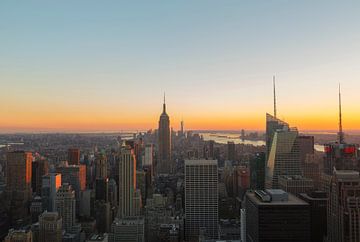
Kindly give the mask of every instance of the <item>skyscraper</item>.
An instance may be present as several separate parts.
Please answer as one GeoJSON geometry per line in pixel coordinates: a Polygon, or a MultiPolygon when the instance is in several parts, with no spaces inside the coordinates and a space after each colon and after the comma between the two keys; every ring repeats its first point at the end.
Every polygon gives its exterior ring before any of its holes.
{"type": "Polygon", "coordinates": [[[234,142],[230,142],[230,140],[227,144],[227,159],[231,161],[235,161],[236,159],[236,147],[234,142]]]}
{"type": "Polygon", "coordinates": [[[360,160],[357,158],[360,156],[359,151],[359,145],[355,144],[349,144],[345,142],[344,134],[342,126],[342,115],[341,102],[341,98],[340,85],[339,88],[339,122],[338,141],[336,142],[325,144],[324,149],[325,149],[324,168],[324,173],[327,175],[332,175],[334,168],[337,170],[355,170],[360,171],[360,160]]]}
{"type": "Polygon", "coordinates": [[[360,228],[359,224],[360,212],[360,179],[359,172],[346,170],[334,170],[333,178],[332,178],[330,186],[330,196],[328,200],[327,219],[327,223],[328,227],[327,231],[328,237],[328,242],[353,242],[360,241],[360,228]]]}
{"type": "Polygon", "coordinates": [[[68,151],[68,164],[71,165],[79,165],[80,163],[80,150],[77,148],[69,148],[68,151]]]}
{"type": "Polygon", "coordinates": [[[40,215],[39,218],[39,242],[45,242],[49,241],[56,242],[61,242],[62,240],[62,219],[57,212],[48,212],[46,211],[40,215]]]}
{"type": "Polygon", "coordinates": [[[278,179],[280,175],[301,175],[300,152],[299,142],[298,137],[298,133],[297,129],[285,127],[281,130],[275,131],[273,136],[272,143],[270,151],[267,162],[266,171],[266,188],[278,188],[278,179]]]}
{"type": "Polygon", "coordinates": [[[158,131],[158,161],[157,168],[156,170],[157,174],[166,173],[170,173],[172,168],[173,168],[171,162],[171,139],[170,124],[170,120],[168,115],[166,112],[165,94],[164,96],[163,111],[161,115],[160,115],[158,131]]]}
{"type": "Polygon", "coordinates": [[[61,185],[62,181],[61,178],[61,174],[54,173],[50,173],[48,174],[43,176],[42,179],[42,201],[43,209],[54,213],[55,209],[56,194],[61,185]]]}
{"type": "Polygon", "coordinates": [[[31,199],[31,186],[32,164],[32,153],[28,152],[20,151],[16,151],[7,153],[6,174],[6,192],[8,200],[10,203],[10,211],[13,222],[19,219],[25,219],[28,215],[28,204],[31,199]]]}
{"type": "Polygon", "coordinates": [[[323,241],[327,233],[327,202],[328,200],[327,195],[325,192],[317,191],[313,191],[315,192],[307,193],[302,193],[298,196],[309,204],[310,206],[310,215],[311,219],[310,220],[311,242],[314,242],[323,241]]]}
{"type": "Polygon", "coordinates": [[[265,190],[257,190],[254,192],[247,192],[245,200],[246,214],[246,237],[247,241],[260,242],[270,242],[274,241],[279,242],[301,242],[310,241],[310,219],[309,204],[293,195],[287,193],[282,190],[276,189],[269,189],[265,190]]]}
{"type": "Polygon", "coordinates": [[[104,153],[100,153],[96,155],[95,162],[95,178],[106,178],[108,177],[107,173],[108,169],[107,166],[107,162],[106,155],[104,153]]]}
{"type": "Polygon", "coordinates": [[[47,160],[41,159],[33,161],[32,164],[32,191],[36,193],[37,195],[41,195],[42,177],[42,176],[47,174],[48,172],[48,164],[47,160]]]}
{"type": "Polygon", "coordinates": [[[136,160],[133,149],[129,146],[121,147],[121,151],[119,163],[119,204],[118,217],[121,218],[132,216],[134,211],[133,212],[134,202],[134,197],[136,189],[136,160]]]}
{"type": "Polygon", "coordinates": [[[218,181],[217,160],[185,160],[185,227],[187,239],[198,239],[200,229],[205,229],[206,236],[211,239],[218,239],[218,181]]]}
{"type": "Polygon", "coordinates": [[[70,233],[72,229],[75,224],[76,208],[75,192],[72,188],[68,183],[64,183],[59,189],[57,192],[56,201],[56,211],[58,212],[62,219],[63,228],[66,232],[70,233]]]}
{"type": "Polygon", "coordinates": [[[265,187],[265,153],[263,152],[259,152],[261,153],[256,153],[254,157],[250,159],[250,188],[253,189],[264,189],[265,187]]]}
{"type": "Polygon", "coordinates": [[[266,148],[267,150],[266,155],[266,159],[268,159],[270,151],[272,145],[272,141],[275,133],[277,130],[281,130],[285,128],[289,128],[289,125],[285,122],[275,117],[270,114],[266,113],[266,148]]]}

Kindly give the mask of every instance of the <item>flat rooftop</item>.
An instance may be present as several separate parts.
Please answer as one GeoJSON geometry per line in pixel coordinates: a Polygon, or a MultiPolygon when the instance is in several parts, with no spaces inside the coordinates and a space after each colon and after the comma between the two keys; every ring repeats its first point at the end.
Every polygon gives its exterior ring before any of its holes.
{"type": "MultiPolygon", "coordinates": [[[[285,201],[276,201],[264,202],[256,196],[254,192],[250,192],[246,193],[246,195],[248,198],[256,204],[262,206],[269,206],[284,205],[288,206],[303,205],[309,205],[308,203],[301,199],[289,193],[286,195],[288,195],[288,199],[285,201]]],[[[269,189],[273,194],[280,193],[284,193],[284,191],[280,189],[269,189]]]]}
{"type": "Polygon", "coordinates": [[[200,159],[198,160],[185,160],[185,165],[216,165],[218,164],[217,160],[210,160],[200,159]]]}

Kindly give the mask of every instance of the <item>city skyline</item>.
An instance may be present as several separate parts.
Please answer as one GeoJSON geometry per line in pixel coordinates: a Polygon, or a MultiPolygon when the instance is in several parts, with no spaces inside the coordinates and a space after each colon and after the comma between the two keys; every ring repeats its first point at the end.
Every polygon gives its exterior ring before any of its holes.
{"type": "Polygon", "coordinates": [[[162,93],[167,92],[168,111],[173,129],[179,130],[183,118],[186,130],[263,130],[265,125],[265,112],[272,112],[272,76],[276,74],[278,117],[302,130],[338,130],[337,97],[338,82],[342,84],[344,131],[359,129],[360,115],[357,109],[360,72],[358,68],[360,49],[358,45],[360,16],[358,15],[359,3],[343,4],[325,1],[313,2],[271,2],[259,1],[248,3],[230,1],[224,2],[170,3],[156,2],[139,4],[114,2],[108,5],[94,2],[60,3],[56,4],[29,2],[20,5],[9,1],[0,3],[0,19],[3,36],[0,47],[0,78],[2,85],[0,92],[0,132],[87,132],[155,129],[161,109],[162,93]]]}

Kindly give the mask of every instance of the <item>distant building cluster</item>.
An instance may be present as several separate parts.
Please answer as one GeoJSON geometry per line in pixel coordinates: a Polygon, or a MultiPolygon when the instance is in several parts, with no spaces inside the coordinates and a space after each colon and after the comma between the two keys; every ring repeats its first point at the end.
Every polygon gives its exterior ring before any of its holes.
{"type": "Polygon", "coordinates": [[[298,130],[276,116],[276,99],[274,94],[274,115],[266,114],[266,130],[264,135],[243,130],[237,136],[210,132],[206,140],[200,131],[186,131],[182,120],[178,131],[173,131],[166,108],[165,97],[157,129],[144,132],[101,133],[97,134],[26,134],[0,135],[0,140],[6,140],[16,145],[0,147],[0,239],[6,242],[89,242],[93,241],[112,242],[214,242],[218,241],[259,242],[273,241],[280,242],[360,242],[360,153],[358,144],[346,143],[341,122],[341,101],[338,141],[325,143],[323,153],[315,150],[315,136],[301,134],[298,130]],[[260,142],[256,146],[248,141],[260,142]]]}

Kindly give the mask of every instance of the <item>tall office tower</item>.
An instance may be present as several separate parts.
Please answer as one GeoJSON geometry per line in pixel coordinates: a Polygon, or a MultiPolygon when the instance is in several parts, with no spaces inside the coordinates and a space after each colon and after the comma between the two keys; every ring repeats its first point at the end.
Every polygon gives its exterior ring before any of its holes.
{"type": "Polygon", "coordinates": [[[211,239],[218,239],[218,181],[217,160],[185,160],[185,216],[186,214],[185,225],[186,235],[187,239],[197,239],[199,235],[199,230],[203,228],[206,230],[206,236],[211,239]]]}
{"type": "Polygon", "coordinates": [[[36,193],[37,195],[41,195],[42,177],[43,176],[47,174],[48,174],[48,164],[47,160],[34,160],[36,161],[32,162],[32,191],[36,193]]]}
{"type": "Polygon", "coordinates": [[[321,181],[320,167],[319,160],[316,160],[314,155],[308,155],[304,164],[303,169],[303,173],[304,177],[308,178],[313,180],[315,189],[319,189],[320,187],[320,179],[321,181]]]}
{"type": "Polygon", "coordinates": [[[132,150],[130,146],[122,147],[121,152],[119,164],[119,201],[118,218],[122,218],[133,215],[133,200],[136,189],[136,161],[133,149],[132,150]]]}
{"type": "Polygon", "coordinates": [[[104,200],[102,201],[108,202],[109,188],[109,179],[107,178],[97,178],[95,182],[95,200],[104,200]]]}
{"type": "Polygon", "coordinates": [[[265,190],[255,190],[255,192],[247,192],[245,200],[246,218],[246,241],[261,242],[271,241],[282,242],[299,242],[310,241],[310,217],[309,204],[293,195],[287,193],[282,190],[276,189],[269,189],[265,190]]]}
{"type": "Polygon", "coordinates": [[[208,142],[209,146],[209,158],[214,159],[215,159],[214,154],[214,142],[215,144],[214,140],[211,140],[208,142]]]}
{"type": "Polygon", "coordinates": [[[157,174],[167,173],[167,174],[171,172],[172,167],[171,152],[171,143],[170,124],[170,120],[168,115],[166,112],[166,108],[165,97],[164,95],[163,111],[161,115],[159,120],[158,135],[158,161],[156,169],[157,174]]]}
{"type": "Polygon", "coordinates": [[[339,87],[339,122],[338,141],[333,143],[326,144],[324,147],[325,151],[324,166],[324,173],[327,175],[332,175],[334,168],[337,170],[353,170],[360,171],[359,145],[355,144],[350,144],[346,143],[344,139],[344,135],[342,127],[342,117],[341,104],[341,100],[340,85],[339,87]]]}
{"type": "Polygon", "coordinates": [[[272,146],[273,140],[274,135],[277,130],[289,129],[289,124],[275,117],[270,114],[266,113],[266,159],[270,158],[269,157],[269,154],[272,146]]]}
{"type": "Polygon", "coordinates": [[[96,200],[94,206],[95,204],[95,215],[97,231],[101,233],[109,232],[112,218],[111,213],[111,206],[109,202],[105,202],[104,200],[96,200]]]}
{"type": "Polygon", "coordinates": [[[68,164],[71,165],[79,165],[80,163],[80,150],[77,148],[69,148],[68,151],[68,164]]]}
{"type": "Polygon", "coordinates": [[[327,218],[328,230],[327,228],[328,240],[330,242],[351,242],[360,241],[360,228],[359,224],[360,212],[360,179],[359,172],[346,170],[335,170],[331,181],[330,190],[330,196],[328,201],[327,218]]]}
{"type": "Polygon", "coordinates": [[[10,212],[13,223],[14,222],[19,219],[25,219],[28,215],[28,204],[31,199],[32,192],[31,192],[32,154],[33,153],[21,151],[17,151],[13,152],[7,152],[6,175],[6,190],[7,198],[10,203],[10,212]]]}
{"type": "Polygon", "coordinates": [[[281,175],[278,180],[279,188],[289,193],[292,193],[293,195],[297,195],[301,193],[307,193],[313,190],[314,190],[314,184],[312,179],[306,178],[302,176],[295,176],[281,175]]]}
{"type": "Polygon", "coordinates": [[[42,190],[41,192],[42,196],[42,200],[43,210],[46,210],[54,213],[55,209],[56,194],[61,185],[62,181],[61,180],[61,174],[54,173],[50,173],[48,174],[43,176],[42,179],[42,190]]]}
{"type": "Polygon", "coordinates": [[[31,202],[30,208],[31,220],[32,223],[36,223],[38,220],[39,216],[43,211],[42,202],[42,198],[39,196],[35,196],[31,202]]]}
{"type": "Polygon", "coordinates": [[[301,175],[300,153],[299,146],[298,131],[294,128],[290,129],[284,126],[284,129],[275,131],[274,136],[272,140],[272,144],[269,155],[266,168],[266,182],[265,186],[268,188],[278,188],[278,177],[281,175],[301,175]]]}
{"type": "Polygon", "coordinates": [[[259,152],[261,153],[256,153],[250,160],[250,188],[252,189],[256,189],[260,190],[265,188],[265,153],[263,152],[259,152]]]}
{"type": "Polygon", "coordinates": [[[235,161],[236,159],[236,149],[235,144],[234,142],[230,142],[230,140],[227,144],[227,159],[231,161],[235,161]]]}
{"type": "Polygon", "coordinates": [[[150,171],[152,176],[154,175],[154,145],[152,144],[146,144],[145,149],[143,161],[143,168],[148,170],[150,171]]]}
{"type": "Polygon", "coordinates": [[[50,241],[53,242],[61,242],[62,240],[62,219],[57,212],[48,212],[46,211],[40,215],[39,218],[39,242],[46,242],[50,241]]]}
{"type": "Polygon", "coordinates": [[[60,166],[56,168],[57,173],[60,173],[62,178],[62,183],[69,183],[75,191],[77,200],[79,200],[80,192],[85,190],[86,188],[86,166],[84,165],[71,165],[67,166],[60,166]]]}
{"type": "Polygon", "coordinates": [[[134,146],[134,152],[137,164],[136,165],[137,168],[140,169],[142,168],[143,163],[142,159],[142,155],[144,151],[144,144],[142,138],[143,137],[141,137],[136,140],[135,139],[134,146]]]}
{"type": "Polygon", "coordinates": [[[311,238],[310,242],[314,242],[323,241],[327,233],[327,203],[328,199],[326,193],[321,191],[315,191],[310,193],[303,193],[299,194],[299,197],[310,205],[310,226],[311,238]]]}
{"type": "Polygon", "coordinates": [[[145,241],[144,234],[144,218],[142,217],[129,217],[127,218],[119,219],[115,219],[112,224],[111,227],[111,231],[109,235],[109,242],[143,242],[145,241]]]}
{"type": "Polygon", "coordinates": [[[5,238],[4,242],[31,242],[33,241],[32,232],[29,230],[16,230],[13,229],[9,230],[8,234],[5,238]]]}
{"type": "Polygon", "coordinates": [[[64,183],[59,189],[57,192],[56,201],[56,211],[58,212],[62,219],[63,228],[67,233],[71,232],[74,225],[75,225],[76,207],[75,192],[72,188],[70,184],[66,183],[64,183]]]}
{"type": "Polygon", "coordinates": [[[104,153],[100,153],[96,155],[95,162],[95,178],[107,178],[108,176],[107,172],[108,170],[107,163],[107,159],[105,154],[104,153]]]}
{"type": "Polygon", "coordinates": [[[302,171],[303,171],[305,164],[306,161],[309,155],[314,155],[314,136],[310,136],[300,135],[298,137],[299,145],[300,163],[301,163],[302,171]]]}

